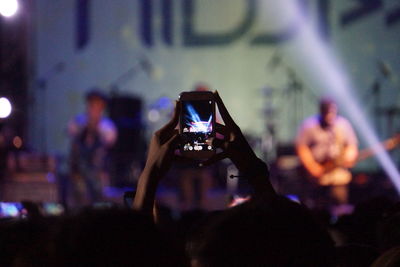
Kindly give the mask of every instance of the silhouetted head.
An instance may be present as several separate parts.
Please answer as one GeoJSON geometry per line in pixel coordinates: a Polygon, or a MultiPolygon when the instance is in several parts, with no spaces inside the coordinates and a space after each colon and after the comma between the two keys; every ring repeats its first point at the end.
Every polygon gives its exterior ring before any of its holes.
{"type": "Polygon", "coordinates": [[[96,88],[94,88],[87,93],[86,96],[87,113],[89,118],[89,120],[98,121],[101,117],[102,116],[107,104],[107,99],[106,95],[96,88]]]}
{"type": "Polygon", "coordinates": [[[170,244],[169,240],[160,232],[154,224],[151,217],[134,211],[113,208],[111,209],[87,210],[80,214],[65,219],[51,244],[54,252],[53,259],[57,266],[181,266],[176,262],[177,254],[170,244]]]}
{"type": "Polygon", "coordinates": [[[214,219],[198,231],[187,245],[188,250],[193,266],[326,266],[332,266],[333,254],[333,243],[328,235],[314,220],[306,208],[284,198],[280,198],[272,203],[253,203],[249,202],[230,209],[214,219]]]}
{"type": "Polygon", "coordinates": [[[321,98],[319,108],[320,106],[320,112],[321,124],[324,126],[329,126],[333,124],[337,117],[337,106],[333,99],[325,97],[321,98]]]}
{"type": "Polygon", "coordinates": [[[195,91],[201,92],[204,91],[210,91],[210,89],[208,85],[204,83],[199,83],[195,85],[194,90],[195,91]]]}

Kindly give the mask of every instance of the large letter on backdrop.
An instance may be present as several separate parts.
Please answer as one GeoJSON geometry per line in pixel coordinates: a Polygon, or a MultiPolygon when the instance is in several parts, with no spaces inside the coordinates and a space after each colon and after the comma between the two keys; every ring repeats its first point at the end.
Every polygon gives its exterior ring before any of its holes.
{"type": "Polygon", "coordinates": [[[86,47],[86,46],[89,42],[90,32],[90,22],[89,18],[90,10],[90,0],[77,0],[76,3],[76,40],[75,38],[76,46],[77,50],[81,50],[86,47]]]}
{"type": "Polygon", "coordinates": [[[346,12],[341,16],[341,24],[343,27],[347,26],[376,11],[383,7],[383,3],[382,0],[357,0],[358,4],[359,3],[357,7],[346,12]]]}
{"type": "Polygon", "coordinates": [[[226,45],[236,40],[240,37],[250,28],[253,23],[255,15],[255,0],[246,0],[246,9],[244,17],[240,24],[229,32],[221,33],[217,34],[205,33],[199,33],[195,31],[194,19],[195,9],[195,4],[196,0],[182,0],[183,8],[183,42],[185,46],[215,46],[226,45]]]}

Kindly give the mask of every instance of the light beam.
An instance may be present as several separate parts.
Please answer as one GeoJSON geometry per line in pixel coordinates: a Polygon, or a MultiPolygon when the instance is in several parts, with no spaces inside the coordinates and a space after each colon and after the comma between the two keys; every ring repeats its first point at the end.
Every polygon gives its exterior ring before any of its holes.
{"type": "Polygon", "coordinates": [[[376,135],[356,100],[353,94],[353,87],[345,69],[340,63],[337,56],[333,54],[333,49],[321,38],[315,27],[304,14],[300,5],[295,1],[284,0],[281,4],[285,3],[288,10],[296,10],[296,17],[301,19],[301,27],[294,41],[293,57],[305,67],[301,69],[313,80],[316,85],[324,91],[330,93],[335,98],[338,103],[346,112],[361,136],[371,148],[372,147],[381,166],[393,183],[400,194],[400,174],[395,165],[385,150],[380,143],[376,135]]]}

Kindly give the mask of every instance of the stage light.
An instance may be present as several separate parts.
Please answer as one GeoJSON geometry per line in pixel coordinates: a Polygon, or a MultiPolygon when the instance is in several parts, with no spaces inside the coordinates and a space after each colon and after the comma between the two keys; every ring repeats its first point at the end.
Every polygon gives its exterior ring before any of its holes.
{"type": "Polygon", "coordinates": [[[11,114],[12,108],[10,101],[6,98],[5,97],[1,97],[0,100],[0,118],[6,118],[11,114]]]}
{"type": "Polygon", "coordinates": [[[148,117],[149,121],[154,123],[155,122],[159,121],[160,117],[160,113],[159,111],[155,109],[151,109],[148,113],[148,117]]]}
{"type": "Polygon", "coordinates": [[[321,89],[323,94],[329,94],[333,96],[338,103],[341,109],[344,110],[353,123],[358,132],[370,147],[372,147],[381,166],[393,183],[400,194],[400,174],[391,158],[379,142],[378,138],[357,101],[353,93],[353,87],[347,74],[349,73],[339,61],[337,56],[333,52],[333,50],[326,41],[322,39],[312,22],[304,14],[301,6],[299,6],[297,1],[286,1],[281,2],[286,4],[288,10],[292,10],[296,9],[301,26],[299,31],[293,41],[292,49],[289,49],[293,58],[301,64],[301,70],[312,82],[316,87],[321,89]]]}
{"type": "Polygon", "coordinates": [[[15,15],[18,10],[19,5],[17,0],[1,0],[0,3],[0,14],[5,17],[10,17],[14,15],[15,15]]]}

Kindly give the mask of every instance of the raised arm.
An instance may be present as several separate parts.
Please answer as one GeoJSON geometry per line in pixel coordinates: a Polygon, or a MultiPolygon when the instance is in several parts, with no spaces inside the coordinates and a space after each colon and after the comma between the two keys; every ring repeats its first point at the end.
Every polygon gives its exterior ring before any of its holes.
{"type": "Polygon", "coordinates": [[[324,174],[325,170],[323,166],[316,161],[315,160],[312,154],[310,149],[307,145],[299,143],[296,143],[296,150],[299,157],[303,165],[311,175],[317,178],[322,176],[324,174]]]}
{"type": "Polygon", "coordinates": [[[179,119],[179,106],[177,101],[174,113],[173,118],[162,128],[153,134],[149,148],[145,167],[139,178],[136,192],[132,208],[151,214],[153,209],[157,187],[159,183],[171,166],[174,156],[174,151],[177,145],[178,139],[178,134],[175,128],[177,126],[179,119]]]}

